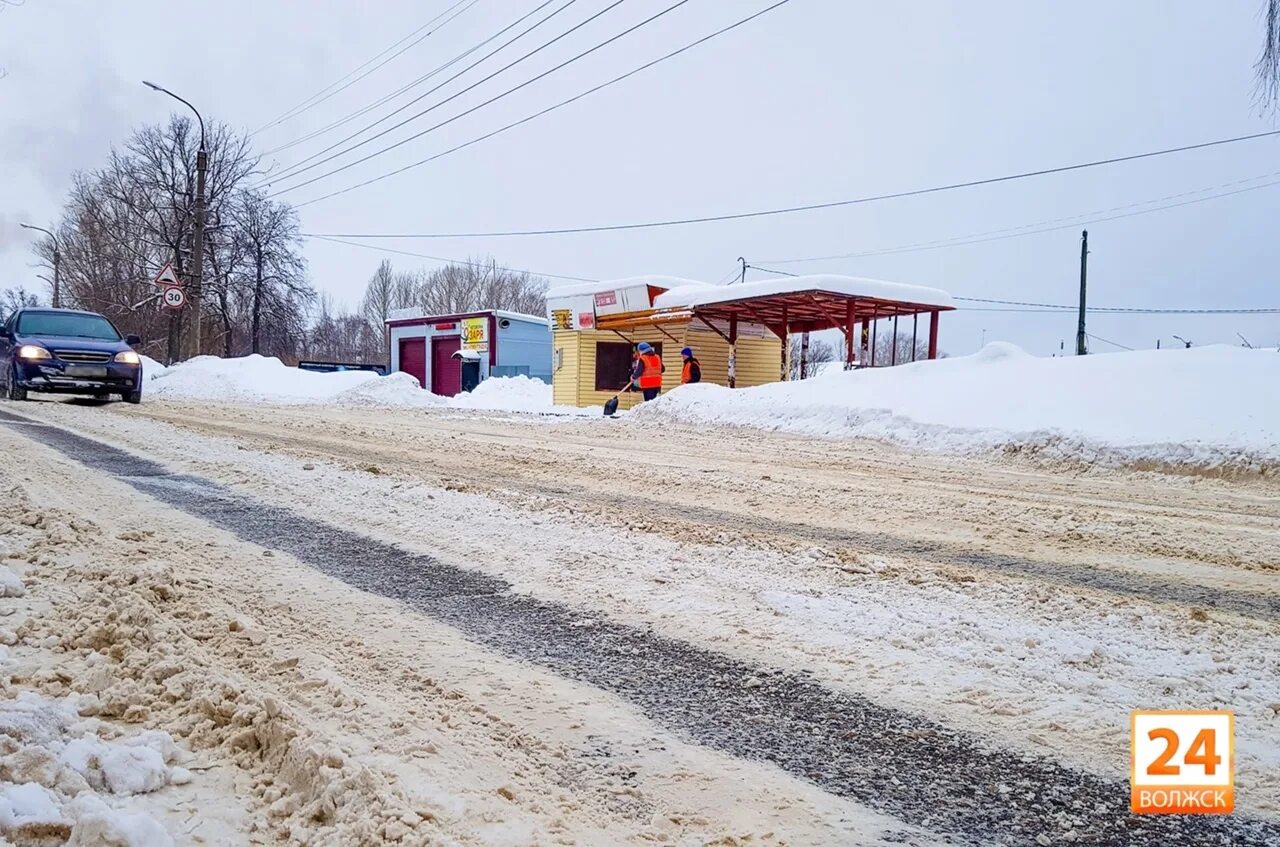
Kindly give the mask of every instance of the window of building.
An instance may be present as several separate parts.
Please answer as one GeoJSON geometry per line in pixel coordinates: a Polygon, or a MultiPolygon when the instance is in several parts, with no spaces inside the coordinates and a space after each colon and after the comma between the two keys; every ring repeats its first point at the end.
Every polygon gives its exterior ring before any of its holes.
{"type": "MultiPolygon", "coordinates": [[[[627,386],[633,363],[633,345],[628,342],[596,342],[595,389],[599,391],[619,391],[627,386]]],[[[662,343],[650,342],[660,358],[662,354],[662,343]]]]}

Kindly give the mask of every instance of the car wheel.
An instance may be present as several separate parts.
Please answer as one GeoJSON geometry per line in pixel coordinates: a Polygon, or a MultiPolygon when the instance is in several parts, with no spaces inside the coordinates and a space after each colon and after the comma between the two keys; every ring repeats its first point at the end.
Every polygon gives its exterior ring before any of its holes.
{"type": "Polygon", "coordinates": [[[10,400],[17,401],[23,401],[27,400],[27,389],[19,383],[16,373],[16,368],[11,368],[8,380],[8,388],[7,395],[10,400]]]}
{"type": "Polygon", "coordinates": [[[122,398],[125,402],[133,404],[140,404],[142,399],[142,393],[140,389],[136,391],[130,392],[122,395],[122,398]]]}

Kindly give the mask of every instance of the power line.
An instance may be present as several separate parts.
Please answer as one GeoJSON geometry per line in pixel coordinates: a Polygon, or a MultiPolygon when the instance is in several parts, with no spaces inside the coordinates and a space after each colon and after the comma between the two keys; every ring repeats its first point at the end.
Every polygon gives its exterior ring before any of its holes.
{"type": "Polygon", "coordinates": [[[1174,203],[1170,203],[1136,211],[1096,218],[1090,215],[1104,215],[1110,212],[1150,205],[1169,200],[1241,185],[1279,175],[1279,171],[1243,180],[1171,195],[1155,199],[1072,216],[968,235],[860,252],[816,257],[765,260],[773,264],[791,264],[916,252],[967,245],[1068,229],[1161,211],[1279,185],[1279,180],[1218,193],[1174,203]],[[1044,226],[1069,220],[1073,222],[1057,226],[1044,226]]]}
{"type": "MultiPolygon", "coordinates": [[[[690,0],[679,0],[675,4],[614,36],[535,76],[477,105],[439,123],[353,161],[305,181],[285,188],[273,195],[295,190],[346,170],[397,148],[466,116],[534,83],[596,51],[686,4],[690,0]]],[[[349,152],[410,122],[425,113],[456,98],[493,78],[515,64],[551,45],[621,4],[624,0],[616,0],[612,4],[522,57],[431,107],[363,141],[343,153],[349,152]]],[[[335,157],[332,156],[301,170],[308,170],[335,157]]],[[[303,171],[290,175],[295,176],[303,171]]]]}
{"type": "Polygon", "coordinates": [[[791,277],[797,277],[798,275],[793,273],[761,267],[756,265],[748,264],[747,268],[758,270],[767,273],[772,273],[780,276],[791,277]]]}
{"type": "MultiPolygon", "coordinates": [[[[1280,313],[1280,308],[1172,308],[1150,307],[1103,307],[1089,306],[1086,311],[1101,313],[1170,314],[1271,314],[1280,313]]],[[[1056,304],[954,296],[953,299],[961,301],[1027,307],[1046,310],[1057,310],[1072,311],[1078,309],[1077,305],[1056,304]]]]}
{"type": "MultiPolygon", "coordinates": [[[[307,111],[365,78],[436,32],[440,27],[425,33],[401,49],[358,76],[352,77],[363,69],[400,45],[408,41],[468,0],[459,0],[451,6],[400,40],[341,78],[305,100],[279,117],[251,133],[251,137],[280,124],[307,111]]],[[[457,14],[461,14],[476,4],[479,0],[470,0],[469,5],[457,14]]],[[[441,27],[448,23],[459,15],[455,15],[443,23],[441,27]]]]}
{"type": "MultiPolygon", "coordinates": [[[[479,267],[491,267],[487,264],[469,261],[383,247],[375,245],[364,244],[323,236],[306,236],[316,239],[334,243],[374,250],[380,252],[428,259],[441,262],[479,267]]],[[[599,280],[582,277],[540,272],[536,271],[499,266],[498,269],[518,273],[527,273],[534,276],[582,282],[595,282],[599,280]]]]}
{"type": "MultiPolygon", "coordinates": [[[[441,158],[534,120],[613,85],[715,38],[785,4],[791,0],[780,0],[774,4],[678,49],[567,99],[485,134],[426,158],[342,189],[293,205],[300,207],[309,205],[365,187],[441,158]]],[[[377,237],[413,237],[409,236],[372,236],[377,237]]],[[[363,237],[357,235],[341,237],[363,237]]]]}
{"type": "MultiPolygon", "coordinates": [[[[1159,315],[1166,314],[1189,315],[1259,314],[1280,314],[1280,308],[1224,308],[1212,309],[1190,308],[1118,307],[1088,307],[1089,312],[1136,315],[1141,314],[1159,315]]],[[[1078,306],[985,298],[953,296],[956,301],[996,304],[1031,308],[999,308],[963,307],[962,311],[977,311],[1060,314],[1075,310],[1078,306]]],[[[349,241],[334,236],[304,234],[304,237],[391,254],[401,255],[463,265],[489,267],[487,264],[349,241]]],[[[528,273],[535,276],[581,282],[597,282],[599,279],[499,266],[500,270],[528,273]]],[[[790,277],[795,275],[747,264],[748,268],[790,277]]]]}
{"type": "Polygon", "coordinates": [[[1087,337],[1127,351],[1133,351],[1136,349],[1095,335],[1090,333],[1086,333],[1087,337]]]}
{"type": "Polygon", "coordinates": [[[727,214],[622,224],[546,229],[478,232],[408,234],[362,233],[333,234],[338,237],[385,238],[475,238],[554,235],[654,228],[746,219],[836,208],[994,184],[1156,157],[1280,135],[1279,129],[1194,144],[1074,164],[923,188],[822,203],[727,214]]]}
{"type": "MultiPolygon", "coordinates": [[[[574,4],[577,0],[568,1],[515,36],[442,82],[379,119],[292,166],[271,182],[276,182],[293,178],[362,147],[410,123],[478,87],[557,42],[621,4],[625,0],[619,0],[489,75],[438,102],[383,130],[344,149],[308,165],[302,165],[344,144],[424,99],[473,69],[574,4]]],[[[365,159],[361,159],[329,173],[336,173],[365,159]]],[[[393,145],[370,155],[375,156],[394,148],[393,145]]],[[[304,182],[293,189],[310,183],[304,182]]]]}
{"type": "Polygon", "coordinates": [[[292,141],[267,151],[261,155],[266,156],[285,150],[324,134],[361,116],[392,100],[411,89],[435,76],[498,38],[536,13],[550,4],[554,0],[545,0],[541,4],[479,43],[395,91],[347,115],[341,119],[292,141]]]}

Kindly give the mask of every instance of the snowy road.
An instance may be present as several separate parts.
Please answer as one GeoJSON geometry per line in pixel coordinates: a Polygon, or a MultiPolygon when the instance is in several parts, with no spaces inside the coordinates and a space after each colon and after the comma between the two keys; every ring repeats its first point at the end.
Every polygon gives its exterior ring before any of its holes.
{"type": "MultiPolygon", "coordinates": [[[[331,662],[341,702],[328,709],[305,698],[316,727],[330,726],[344,752],[413,802],[415,756],[381,750],[377,725],[345,727],[354,690],[360,712],[399,721],[433,703],[449,716],[448,693],[471,686],[457,712],[492,714],[530,746],[558,751],[559,773],[542,761],[505,776],[518,785],[454,790],[455,815],[388,815],[415,832],[430,825],[465,843],[790,843],[933,843],[935,832],[979,843],[1264,844],[1280,835],[1280,670],[1278,659],[1280,512],[1274,482],[1110,473],[1086,475],[1015,461],[919,459],[875,445],[630,424],[457,414],[149,405],[136,409],[46,403],[4,407],[30,420],[0,424],[7,450],[33,437],[32,463],[5,481],[88,521],[120,522],[120,511],[84,494],[106,484],[141,513],[148,563],[220,582],[219,602],[252,621],[230,631],[258,633],[253,648],[333,650],[326,624],[372,648],[331,662]],[[1238,712],[1240,806],[1249,819],[1137,820],[1124,816],[1129,708],[1230,707],[1238,712]],[[319,616],[297,629],[257,621],[269,593],[319,616]],[[406,649],[405,635],[427,628],[444,650],[406,649]],[[429,677],[436,693],[392,682],[396,673],[429,677]],[[393,662],[367,653],[402,648],[393,662]],[[480,832],[495,814],[504,826],[480,832]]],[[[485,761],[434,754],[432,779],[450,787],[492,778],[485,761]]],[[[278,688],[280,682],[250,660],[245,689],[278,688]]],[[[474,731],[465,736],[475,748],[493,741],[474,731]]],[[[296,809],[271,819],[298,827],[296,809]]]]}

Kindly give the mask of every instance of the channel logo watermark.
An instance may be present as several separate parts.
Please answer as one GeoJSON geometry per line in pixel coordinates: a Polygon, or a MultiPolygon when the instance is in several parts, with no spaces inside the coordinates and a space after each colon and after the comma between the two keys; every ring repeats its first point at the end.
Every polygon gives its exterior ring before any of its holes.
{"type": "Polygon", "coordinates": [[[1131,811],[1136,814],[1230,814],[1234,808],[1234,713],[1229,711],[1134,711],[1131,715],[1131,811]]]}

